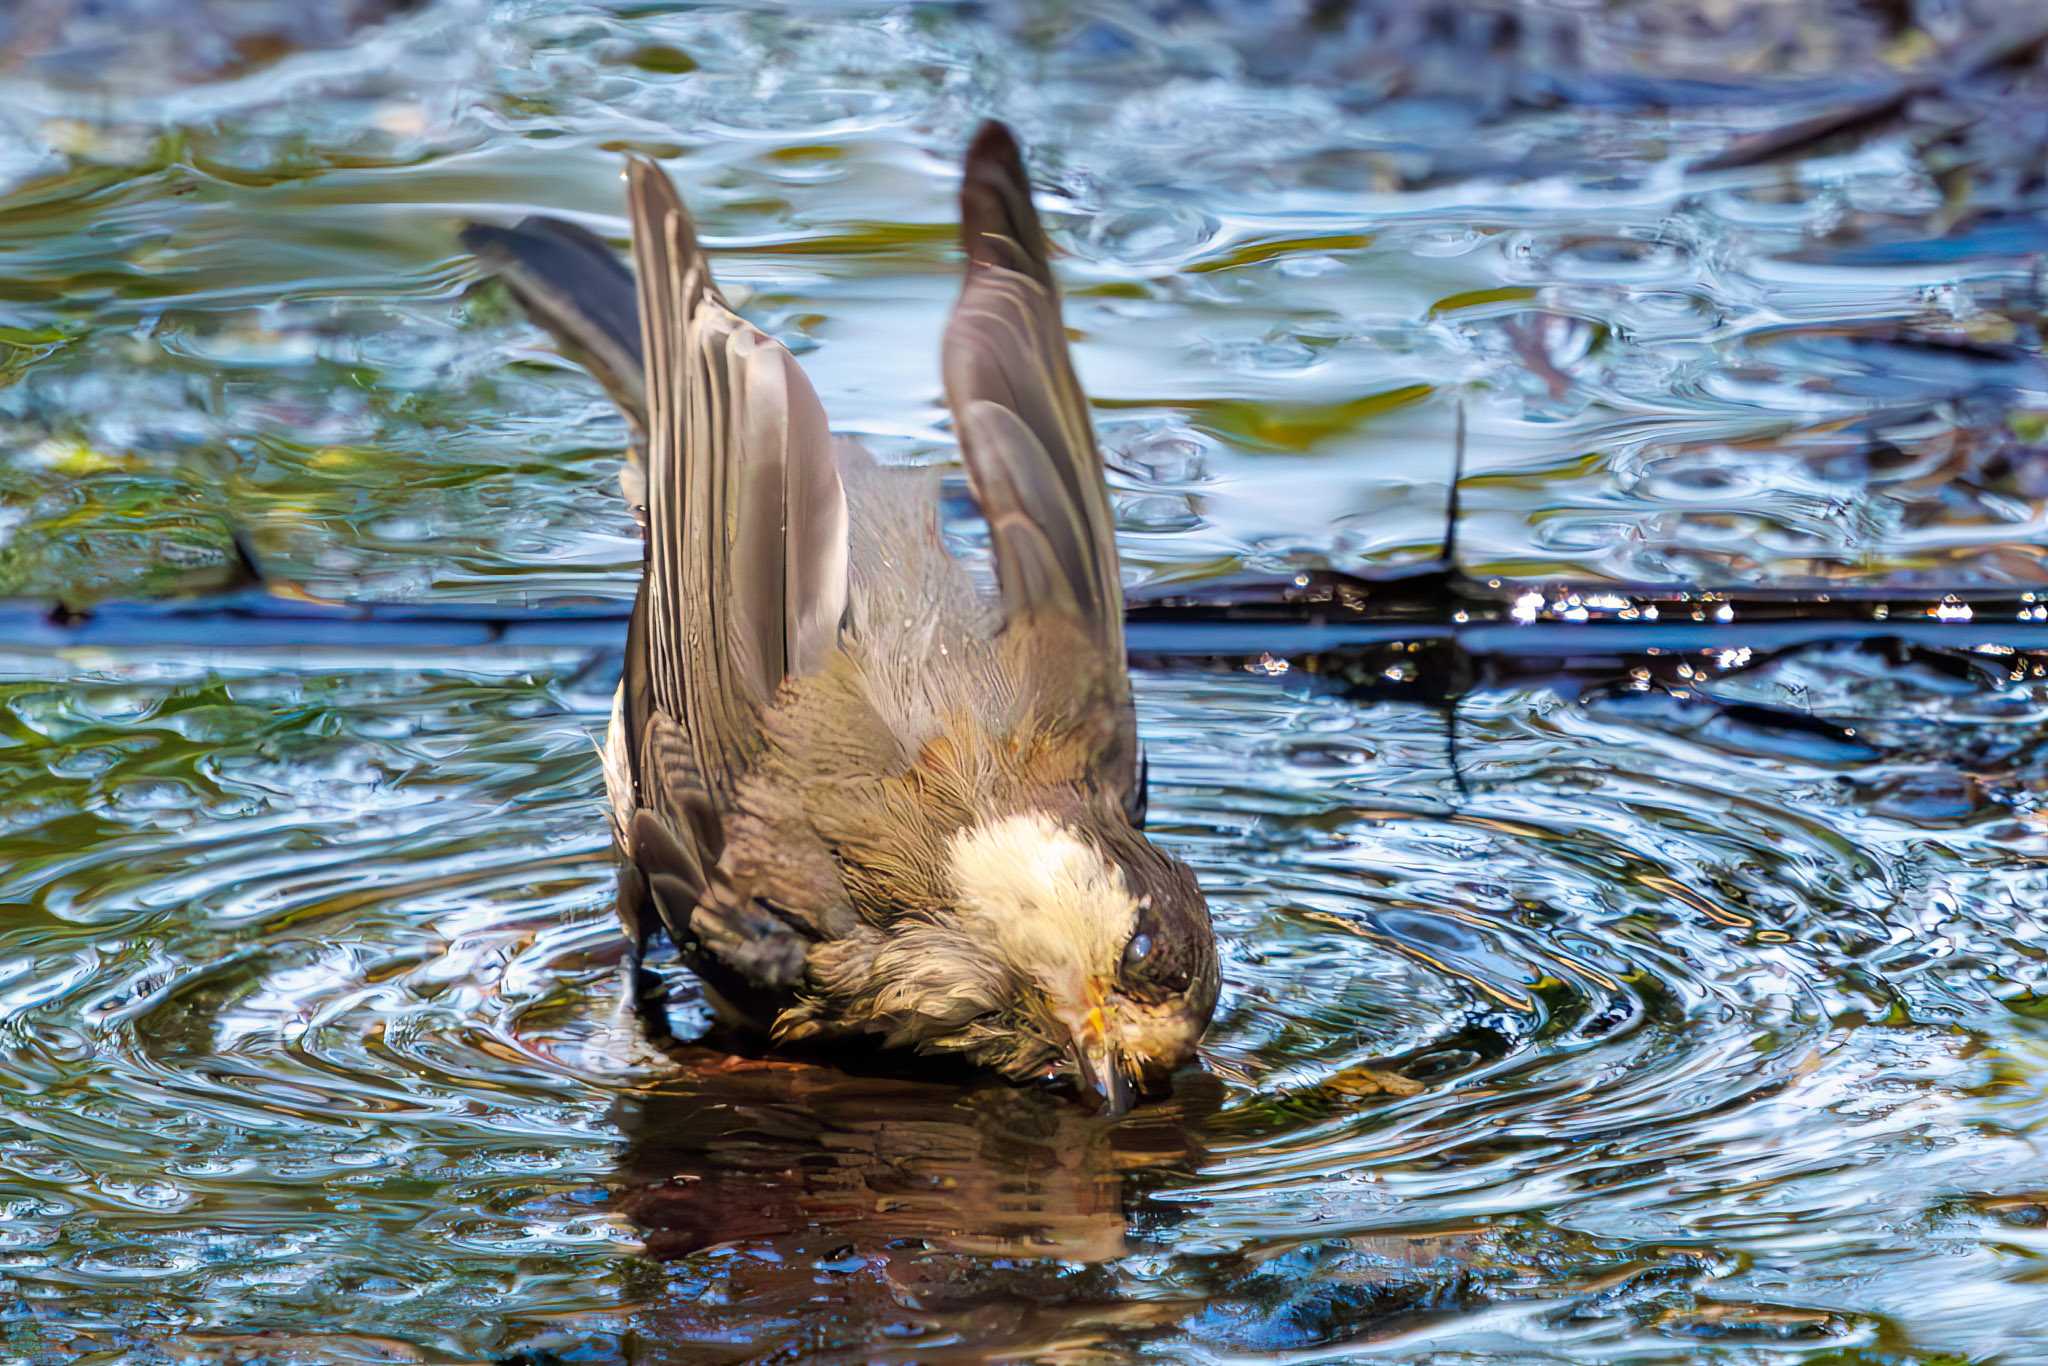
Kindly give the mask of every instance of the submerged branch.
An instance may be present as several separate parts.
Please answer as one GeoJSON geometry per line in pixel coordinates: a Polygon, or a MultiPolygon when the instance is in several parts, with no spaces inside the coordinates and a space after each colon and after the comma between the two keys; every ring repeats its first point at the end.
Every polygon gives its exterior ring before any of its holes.
{"type": "MultiPolygon", "coordinates": [[[[1367,685],[1400,685],[1435,694],[1463,691],[1477,680],[1550,673],[1588,678],[1690,669],[1686,656],[1711,655],[1719,671],[1817,645],[1880,645],[1978,655],[2009,670],[2021,656],[2048,655],[2048,592],[2002,588],[1933,592],[1900,588],[1691,590],[1665,586],[1472,579],[1438,562],[1367,577],[1325,572],[1278,579],[1251,576],[1141,588],[1127,602],[1127,632],[1133,663],[1142,668],[1206,663],[1282,674],[1294,667],[1367,685]]],[[[324,602],[262,587],[245,587],[212,595],[154,602],[107,602],[82,610],[31,602],[0,602],[0,642],[16,652],[67,654],[86,649],[214,656],[231,653],[448,655],[556,650],[604,653],[622,646],[630,604],[624,599],[561,600],[532,607],[324,602]]]]}

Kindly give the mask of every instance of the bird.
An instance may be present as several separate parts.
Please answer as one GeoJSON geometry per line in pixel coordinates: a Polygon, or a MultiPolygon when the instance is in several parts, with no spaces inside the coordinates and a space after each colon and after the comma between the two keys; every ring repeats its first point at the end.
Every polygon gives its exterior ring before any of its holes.
{"type": "Polygon", "coordinates": [[[620,486],[643,530],[644,562],[602,757],[630,982],[657,928],[676,945],[720,1022],[781,1048],[864,1049],[913,1060],[954,1060],[1022,1084],[1059,1083],[1117,1116],[1193,1058],[1220,994],[1220,962],[1209,908],[1192,870],[1145,835],[1146,769],[1125,653],[1122,581],[1103,461],[1069,351],[1059,290],[1017,139],[993,120],[971,138],[959,191],[965,278],[940,343],[942,379],[970,486],[988,527],[996,583],[985,588],[942,541],[937,471],[881,464],[854,440],[833,437],[818,396],[790,352],[728,305],[673,181],[645,156],[627,161],[632,270],[596,235],[558,218],[466,227],[464,243],[618,402],[631,432],[620,486]]]}

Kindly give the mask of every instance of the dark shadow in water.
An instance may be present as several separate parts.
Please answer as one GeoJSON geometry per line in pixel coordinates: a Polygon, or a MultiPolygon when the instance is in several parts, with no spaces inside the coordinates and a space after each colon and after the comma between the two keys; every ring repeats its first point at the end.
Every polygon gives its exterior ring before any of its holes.
{"type": "Polygon", "coordinates": [[[1158,1176],[1196,1168],[1203,1153],[1195,1131],[1217,1110],[1222,1087],[1199,1071],[1181,1077],[1173,1095],[1111,1122],[1058,1094],[989,1083],[968,1087],[838,1071],[823,1066],[721,1057],[689,1082],[621,1097],[611,1116],[628,1141],[620,1165],[625,1213],[643,1230],[650,1254],[671,1258],[723,1246],[770,1246],[795,1255],[856,1255],[876,1250],[921,1250],[1094,1262],[1120,1257],[1165,1228],[1154,1220],[1134,1231],[1132,1214],[1158,1176]]]}
{"type": "Polygon", "coordinates": [[[892,1341],[923,1359],[951,1343],[1029,1355],[1072,1343],[1140,1338],[1184,1317],[1190,1306],[1169,1301],[1132,1303],[1114,1261],[1170,1240],[1179,1205],[1147,1200],[1147,1193],[1199,1169],[1207,1156],[1200,1135],[1221,1105],[1221,1083],[1196,1070],[1178,1077],[1174,1093],[1112,1122],[1055,1093],[991,1083],[968,1085],[853,1073],[805,1063],[749,1060],[684,1046],[689,1078],[620,1098],[611,1116],[627,1143],[618,1161],[616,1208],[637,1229],[651,1257],[672,1263],[668,1286],[642,1320],[666,1348],[744,1341],[755,1355],[771,1342],[804,1356],[875,1350],[892,1341]]]}

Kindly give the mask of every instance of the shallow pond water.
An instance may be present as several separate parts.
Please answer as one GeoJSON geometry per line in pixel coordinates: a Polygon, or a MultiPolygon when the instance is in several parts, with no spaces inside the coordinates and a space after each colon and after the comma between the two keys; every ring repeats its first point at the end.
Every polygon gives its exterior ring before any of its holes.
{"type": "MultiPolygon", "coordinates": [[[[875,1359],[1927,1362],[2048,1358],[2048,683],[1985,622],[1944,652],[1843,645],[1750,662],[1739,622],[1688,684],[1498,681],[1443,709],[1251,651],[1234,666],[1141,672],[1156,830],[1199,870],[1223,939],[1226,991],[1201,1061],[1166,1100],[1111,1124],[1052,1094],[865,1074],[649,1040],[621,1014],[596,756],[617,658],[583,647],[236,650],[202,631],[170,650],[53,649],[0,639],[0,1353],[23,1360],[606,1360],[875,1359]]],[[[937,388],[936,337],[956,283],[953,158],[978,117],[1011,119],[1032,150],[1136,582],[1380,566],[1435,553],[1460,407],[1470,429],[1458,551],[1472,575],[1728,587],[2048,587],[2048,376],[2039,351],[2048,105],[2037,85],[1948,91],[1946,110],[1793,158],[1688,171],[1752,135],[1916,79],[2025,6],[1723,6],[1695,25],[1658,6],[1495,6],[820,7],[809,12],[546,0],[298,8],[125,0],[0,17],[0,597],[131,600],[220,583],[239,532],[278,586],[349,600],[524,607],[630,593],[638,548],[614,490],[621,424],[457,249],[460,221],[554,211],[619,237],[621,150],[666,158],[747,312],[798,350],[836,423],[892,458],[954,464],[937,388]]],[[[677,1024],[703,1025],[680,975],[677,1024]]]]}

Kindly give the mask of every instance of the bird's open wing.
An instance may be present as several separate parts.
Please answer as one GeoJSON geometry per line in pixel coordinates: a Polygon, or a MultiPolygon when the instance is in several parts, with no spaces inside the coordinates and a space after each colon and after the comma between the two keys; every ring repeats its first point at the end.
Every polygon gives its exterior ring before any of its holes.
{"type": "Polygon", "coordinates": [[[758,744],[759,715],[785,676],[811,671],[836,647],[847,583],[845,502],[823,410],[810,384],[786,349],[731,311],[715,288],[688,217],[669,180],[651,161],[633,162],[630,193],[645,369],[649,462],[649,556],[647,570],[647,678],[652,708],[679,721],[707,789],[724,805],[758,744]]]}
{"type": "Polygon", "coordinates": [[[721,814],[735,808],[738,784],[761,747],[760,718],[785,677],[814,670],[835,648],[847,590],[846,503],[822,406],[787,349],[734,314],[717,290],[687,214],[667,177],[649,161],[631,164],[629,200],[637,278],[647,437],[648,560],[629,645],[621,715],[640,807],[627,824],[628,850],[671,929],[702,945],[726,971],[758,987],[783,987],[802,969],[801,946],[788,927],[746,901],[720,897],[715,870],[725,842],[721,814]]]}
{"type": "Polygon", "coordinates": [[[746,900],[723,896],[717,869],[739,780],[761,748],[761,717],[785,677],[812,671],[835,649],[846,601],[848,531],[845,498],[824,414],[811,385],[783,347],[733,313],[714,284],[688,216],[668,178],[649,161],[634,160],[628,179],[636,271],[628,271],[595,236],[559,219],[529,218],[513,229],[470,225],[462,240],[504,277],[527,310],[603,383],[633,428],[638,449],[621,481],[647,532],[647,561],[627,640],[625,669],[603,762],[618,841],[632,864],[622,882],[621,917],[636,944],[646,936],[641,911],[650,900],[681,941],[694,941],[715,958],[727,984],[777,987],[801,968],[801,947],[792,928],[746,900]]]}
{"type": "Polygon", "coordinates": [[[1017,144],[1005,126],[992,121],[980,129],[967,154],[961,200],[963,244],[968,258],[964,286],[945,335],[943,364],[946,388],[975,495],[989,524],[1006,620],[1014,626],[1040,615],[1068,615],[1081,625],[1097,655],[1102,678],[1119,715],[1119,742],[1111,745],[1103,778],[1118,789],[1134,819],[1143,813],[1142,758],[1136,744],[1124,650],[1123,599],[1111,507],[1086,402],[1071,365],[1058,292],[1017,144]]]}

